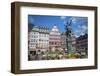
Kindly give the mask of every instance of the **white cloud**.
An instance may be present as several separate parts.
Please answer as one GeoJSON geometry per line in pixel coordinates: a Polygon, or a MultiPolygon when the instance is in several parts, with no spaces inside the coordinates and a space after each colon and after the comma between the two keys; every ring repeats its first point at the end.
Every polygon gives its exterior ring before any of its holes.
{"type": "Polygon", "coordinates": [[[87,31],[88,30],[86,25],[81,25],[83,26],[79,25],[78,24],[77,29],[75,32],[75,36],[78,37],[81,35],[84,35],[87,31]]]}
{"type": "Polygon", "coordinates": [[[82,28],[80,27],[82,26],[78,25],[78,29],[82,28]]]}
{"type": "Polygon", "coordinates": [[[72,20],[73,23],[76,23],[77,21],[75,17],[73,17],[69,20],[72,20]]]}
{"type": "Polygon", "coordinates": [[[66,18],[66,16],[61,16],[60,18],[63,20],[67,19],[66,18]]]}
{"type": "Polygon", "coordinates": [[[81,31],[77,30],[76,29],[75,33],[79,33],[81,31]]]}
{"type": "Polygon", "coordinates": [[[80,35],[84,35],[86,33],[82,32],[81,31],[80,35]]]}
{"type": "Polygon", "coordinates": [[[85,25],[80,26],[82,25],[78,25],[78,29],[80,29],[82,31],[86,31],[87,30],[87,26],[85,25]]]}
{"type": "Polygon", "coordinates": [[[75,34],[76,39],[78,37],[80,36],[77,34],[75,34]]]}
{"type": "Polygon", "coordinates": [[[72,21],[74,24],[79,22],[80,24],[80,22],[83,23],[87,22],[87,18],[85,17],[73,17],[69,19],[72,20],[72,21]]]}
{"type": "Polygon", "coordinates": [[[65,25],[67,21],[65,19],[63,23],[65,24],[63,25],[65,25]]]}
{"type": "Polygon", "coordinates": [[[83,25],[82,28],[83,30],[87,30],[87,26],[85,25],[83,25]]]}

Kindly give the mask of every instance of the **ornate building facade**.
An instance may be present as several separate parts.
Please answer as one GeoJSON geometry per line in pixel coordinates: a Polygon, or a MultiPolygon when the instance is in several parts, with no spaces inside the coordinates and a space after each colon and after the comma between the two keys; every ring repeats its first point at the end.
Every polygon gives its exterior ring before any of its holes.
{"type": "Polygon", "coordinates": [[[76,39],[76,45],[77,49],[83,50],[87,50],[88,48],[88,34],[83,34],[85,35],[82,35],[76,39]]]}
{"type": "Polygon", "coordinates": [[[55,24],[50,32],[49,37],[49,46],[50,50],[57,50],[55,49],[59,50],[61,47],[61,35],[59,30],[57,26],[55,24]]]}
{"type": "Polygon", "coordinates": [[[61,35],[61,48],[63,49],[67,49],[66,44],[67,46],[66,41],[66,35],[67,34],[63,33],[61,35]]]}
{"type": "MultiPolygon", "coordinates": [[[[67,46],[65,45],[67,45],[66,41],[67,35],[66,37],[66,33],[62,33],[61,36],[61,48],[67,50],[67,46]]],[[[76,50],[76,38],[73,32],[72,34],[72,45],[74,53],[76,50]]]]}
{"type": "Polygon", "coordinates": [[[47,27],[35,26],[34,26],[32,30],[29,32],[28,37],[28,44],[29,42],[28,46],[30,51],[35,51],[40,50],[41,51],[45,51],[49,49],[49,31],[47,27]]]}
{"type": "Polygon", "coordinates": [[[72,41],[73,51],[76,52],[76,38],[74,33],[72,33],[72,41]]]}

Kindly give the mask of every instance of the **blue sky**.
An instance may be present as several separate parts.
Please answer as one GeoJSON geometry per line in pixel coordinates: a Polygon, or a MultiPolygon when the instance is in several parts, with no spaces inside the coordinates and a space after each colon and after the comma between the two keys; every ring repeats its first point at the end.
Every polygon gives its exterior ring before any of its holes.
{"type": "Polygon", "coordinates": [[[57,26],[62,34],[62,32],[65,32],[65,23],[68,21],[72,20],[72,30],[75,34],[76,37],[80,37],[78,36],[82,35],[86,34],[84,33],[88,31],[88,18],[87,17],[83,17],[71,16],[52,16],[48,15],[50,16],[44,15],[28,15],[28,21],[29,23],[34,24],[38,26],[47,26],[49,28],[49,32],[51,30],[54,25],[58,25],[57,26]]]}

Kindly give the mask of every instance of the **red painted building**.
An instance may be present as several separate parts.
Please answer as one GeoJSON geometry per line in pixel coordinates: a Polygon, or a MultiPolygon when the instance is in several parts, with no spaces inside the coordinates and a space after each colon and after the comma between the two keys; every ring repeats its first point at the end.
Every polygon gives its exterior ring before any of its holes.
{"type": "Polygon", "coordinates": [[[56,50],[57,48],[57,50],[61,49],[61,35],[59,30],[57,26],[55,25],[54,25],[49,35],[49,46],[50,50],[56,50]]]}

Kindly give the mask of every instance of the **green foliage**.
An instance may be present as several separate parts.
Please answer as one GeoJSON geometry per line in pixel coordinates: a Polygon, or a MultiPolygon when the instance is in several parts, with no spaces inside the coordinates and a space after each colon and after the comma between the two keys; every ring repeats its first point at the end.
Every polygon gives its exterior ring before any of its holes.
{"type": "Polygon", "coordinates": [[[62,51],[60,51],[56,49],[55,51],[49,50],[51,51],[47,51],[43,53],[42,54],[42,59],[47,60],[61,59],[73,59],[82,58],[86,58],[88,56],[84,53],[80,54],[81,53],[72,53],[68,54],[62,51]]]}
{"type": "Polygon", "coordinates": [[[73,54],[67,54],[66,57],[69,58],[80,58],[80,54],[76,53],[71,53],[73,54]]]}

